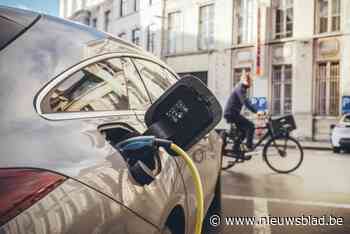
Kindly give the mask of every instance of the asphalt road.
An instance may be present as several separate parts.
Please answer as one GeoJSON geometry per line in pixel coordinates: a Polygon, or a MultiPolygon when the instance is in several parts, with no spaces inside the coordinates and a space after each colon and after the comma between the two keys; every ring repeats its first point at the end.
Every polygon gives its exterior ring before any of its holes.
{"type": "Polygon", "coordinates": [[[329,151],[305,151],[304,163],[295,173],[285,175],[272,172],[260,157],[255,157],[251,160],[235,166],[229,170],[222,172],[223,212],[221,218],[220,233],[269,234],[291,233],[295,234],[302,233],[312,234],[327,233],[350,234],[350,154],[335,155],[329,151]],[[252,218],[245,219],[241,217],[255,217],[255,224],[241,224],[251,222],[252,218]],[[235,225],[226,223],[231,221],[226,217],[235,217],[235,225]]]}

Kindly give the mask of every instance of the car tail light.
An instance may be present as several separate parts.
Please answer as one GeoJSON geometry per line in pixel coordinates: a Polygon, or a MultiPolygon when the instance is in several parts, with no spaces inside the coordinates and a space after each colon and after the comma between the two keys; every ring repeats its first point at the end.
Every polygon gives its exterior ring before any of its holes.
{"type": "Polygon", "coordinates": [[[47,171],[35,169],[0,169],[0,226],[2,225],[21,212],[28,208],[55,188],[64,181],[66,177],[47,171]]]}

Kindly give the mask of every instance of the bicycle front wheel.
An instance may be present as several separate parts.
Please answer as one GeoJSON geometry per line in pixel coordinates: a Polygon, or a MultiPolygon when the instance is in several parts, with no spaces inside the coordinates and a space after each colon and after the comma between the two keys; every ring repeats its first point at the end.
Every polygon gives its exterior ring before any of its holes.
{"type": "Polygon", "coordinates": [[[265,161],[270,168],[274,171],[280,173],[289,173],[294,171],[299,168],[303,160],[304,153],[302,148],[299,142],[295,139],[289,136],[285,136],[283,137],[273,138],[268,141],[264,148],[263,155],[265,161]]]}

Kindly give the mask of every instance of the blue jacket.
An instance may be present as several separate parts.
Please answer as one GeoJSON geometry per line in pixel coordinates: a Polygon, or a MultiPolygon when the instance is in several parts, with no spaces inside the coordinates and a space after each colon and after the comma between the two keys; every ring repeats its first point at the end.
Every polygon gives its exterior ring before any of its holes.
{"type": "Polygon", "coordinates": [[[235,87],[232,93],[229,98],[225,108],[224,115],[225,119],[230,119],[235,118],[235,116],[239,115],[242,109],[243,105],[247,107],[251,112],[256,113],[258,113],[257,112],[256,108],[252,105],[247,95],[247,87],[242,83],[238,83],[235,87]]]}

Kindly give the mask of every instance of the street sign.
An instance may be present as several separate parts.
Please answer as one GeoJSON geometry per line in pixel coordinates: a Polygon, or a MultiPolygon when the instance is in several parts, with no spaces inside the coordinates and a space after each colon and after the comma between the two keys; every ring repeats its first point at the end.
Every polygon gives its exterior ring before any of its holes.
{"type": "Polygon", "coordinates": [[[268,107],[267,105],[267,101],[266,97],[253,97],[251,100],[252,105],[254,105],[257,110],[260,111],[267,111],[268,107]]]}
{"type": "Polygon", "coordinates": [[[343,114],[348,113],[350,113],[350,96],[343,96],[342,105],[342,112],[343,114]]]}

